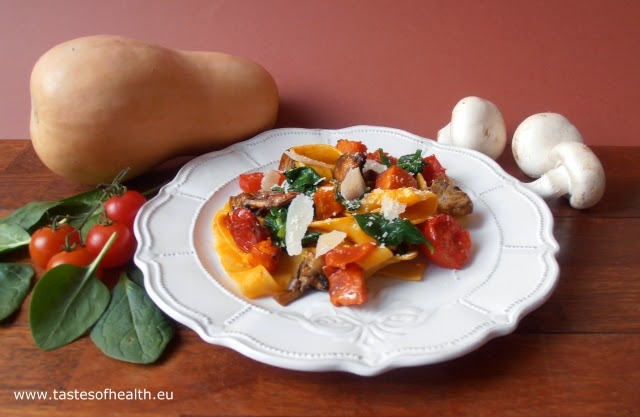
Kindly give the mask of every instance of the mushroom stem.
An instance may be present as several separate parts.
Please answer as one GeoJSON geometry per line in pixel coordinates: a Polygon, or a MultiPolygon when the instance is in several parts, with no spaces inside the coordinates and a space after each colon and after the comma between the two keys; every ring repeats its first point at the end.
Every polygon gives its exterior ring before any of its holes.
{"type": "Polygon", "coordinates": [[[437,141],[440,143],[448,145],[453,145],[454,143],[451,134],[451,123],[449,123],[437,132],[437,141]]]}
{"type": "Polygon", "coordinates": [[[605,176],[603,168],[598,158],[584,143],[570,141],[557,144],[549,154],[549,164],[553,167],[535,181],[524,185],[546,199],[556,198],[562,196],[566,196],[571,206],[577,209],[585,209],[593,206],[602,198],[605,187],[605,176]]]}
{"type": "Polygon", "coordinates": [[[526,187],[533,191],[545,200],[556,199],[568,193],[570,185],[570,179],[567,170],[564,166],[560,166],[552,169],[533,182],[522,184],[526,187]]]}

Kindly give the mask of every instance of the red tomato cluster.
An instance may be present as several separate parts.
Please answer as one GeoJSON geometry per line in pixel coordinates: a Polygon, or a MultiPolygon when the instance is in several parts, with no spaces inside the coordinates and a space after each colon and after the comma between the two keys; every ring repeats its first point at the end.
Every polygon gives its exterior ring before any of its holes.
{"type": "MultiPolygon", "coordinates": [[[[131,260],[137,245],[133,231],[134,220],[139,210],[146,201],[146,197],[137,191],[128,190],[120,195],[110,197],[103,205],[106,221],[95,225],[89,230],[83,243],[78,230],[67,224],[63,224],[56,227],[46,226],[39,229],[33,233],[29,248],[30,256],[35,265],[49,270],[61,264],[69,264],[84,267],[93,262],[113,233],[117,233],[118,237],[103,258],[100,267],[109,268],[121,267],[131,260]]],[[[98,275],[102,273],[99,268],[98,275]]]]}

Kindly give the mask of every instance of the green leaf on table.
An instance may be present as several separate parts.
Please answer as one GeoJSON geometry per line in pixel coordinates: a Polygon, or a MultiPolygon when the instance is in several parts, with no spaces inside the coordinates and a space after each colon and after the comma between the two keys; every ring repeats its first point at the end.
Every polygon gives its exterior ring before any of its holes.
{"type": "Polygon", "coordinates": [[[85,333],[89,328],[95,324],[108,306],[110,298],[109,289],[96,277],[96,270],[107,252],[113,244],[118,235],[113,233],[96,259],[87,267],[78,267],[74,265],[64,264],[53,268],[43,275],[35,286],[32,294],[30,306],[30,325],[32,336],[37,346],[45,350],[55,349],[73,341],[85,333]]]}
{"type": "Polygon", "coordinates": [[[37,346],[45,350],[55,349],[73,341],[85,333],[100,317],[107,307],[110,297],[109,290],[96,276],[94,270],[67,264],[63,264],[52,269],[43,276],[34,287],[30,305],[30,326],[32,335],[37,346]]]}
{"type": "Polygon", "coordinates": [[[16,210],[8,216],[0,219],[0,225],[9,223],[21,226],[24,230],[33,232],[36,228],[49,222],[46,215],[49,210],[60,204],[58,201],[41,201],[39,202],[32,202],[27,204],[16,210]]]}
{"type": "Polygon", "coordinates": [[[112,299],[106,311],[91,331],[90,337],[101,350],[106,355],[119,360],[136,363],[152,363],[158,359],[173,336],[175,331],[171,321],[164,314],[151,300],[144,288],[132,281],[123,273],[113,291],[112,299]]]}
{"type": "Polygon", "coordinates": [[[12,223],[0,223],[0,254],[29,244],[31,238],[29,233],[23,228],[20,225],[12,223]]]}
{"type": "Polygon", "coordinates": [[[31,266],[25,264],[15,263],[0,263],[0,320],[7,318],[21,306],[28,292],[31,282],[31,280],[35,273],[31,266]]]}

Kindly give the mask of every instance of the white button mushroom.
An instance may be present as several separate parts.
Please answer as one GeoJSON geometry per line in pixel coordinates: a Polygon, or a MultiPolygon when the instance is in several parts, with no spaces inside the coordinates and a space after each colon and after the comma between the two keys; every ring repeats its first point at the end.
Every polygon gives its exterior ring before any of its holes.
{"type": "Polygon", "coordinates": [[[565,195],[569,198],[570,205],[577,209],[585,209],[593,206],[603,197],[605,186],[605,176],[603,168],[597,156],[583,143],[572,141],[561,143],[552,148],[548,156],[549,162],[553,167],[534,182],[524,185],[546,199],[556,198],[565,195]]]}
{"type": "Polygon", "coordinates": [[[565,117],[557,113],[547,112],[532,115],[525,119],[515,130],[512,141],[512,151],[516,163],[525,174],[533,178],[538,178],[553,167],[548,156],[552,148],[561,142],[578,142],[583,143],[583,139],[577,128],[565,117]]]}
{"type": "Polygon", "coordinates": [[[500,111],[492,102],[475,96],[471,96],[462,99],[457,103],[452,112],[451,122],[438,132],[436,140],[440,143],[449,144],[478,151],[495,160],[503,153],[507,142],[506,127],[504,120],[500,111]]]}

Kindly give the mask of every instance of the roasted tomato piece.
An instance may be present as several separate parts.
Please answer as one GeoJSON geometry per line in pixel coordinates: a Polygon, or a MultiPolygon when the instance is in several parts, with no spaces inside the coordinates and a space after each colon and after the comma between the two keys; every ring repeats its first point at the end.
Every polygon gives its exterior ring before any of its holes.
{"type": "Polygon", "coordinates": [[[267,229],[261,225],[258,219],[252,211],[246,208],[239,208],[232,211],[227,217],[225,221],[228,229],[235,242],[244,252],[249,253],[252,247],[262,241],[268,239],[270,235],[267,229]]]}
{"type": "Polygon", "coordinates": [[[425,166],[422,172],[422,174],[428,186],[430,186],[435,178],[445,174],[445,170],[442,166],[438,160],[435,155],[430,155],[422,159],[424,160],[425,166]]]}
{"type": "Polygon", "coordinates": [[[271,238],[259,242],[249,250],[251,264],[255,266],[260,265],[264,266],[270,274],[275,272],[277,268],[281,253],[281,248],[273,244],[271,238]]]}
{"type": "Polygon", "coordinates": [[[336,198],[336,193],[335,186],[331,185],[332,186],[323,186],[317,189],[313,196],[314,202],[315,219],[320,220],[336,217],[344,211],[344,207],[336,198]]]}
{"type": "Polygon", "coordinates": [[[417,180],[408,172],[396,165],[393,165],[378,176],[375,184],[376,188],[387,190],[408,187],[418,188],[417,180]]]}
{"type": "Polygon", "coordinates": [[[329,282],[329,290],[330,300],[334,306],[339,306],[356,305],[363,304],[366,300],[366,281],[363,269],[355,263],[350,263],[343,269],[326,266],[322,269],[329,282]]]}
{"type": "Polygon", "coordinates": [[[470,254],[472,244],[469,232],[463,228],[453,217],[447,214],[441,214],[431,218],[424,223],[422,227],[422,231],[426,238],[430,241],[433,246],[433,251],[430,251],[425,245],[421,245],[421,249],[428,259],[435,264],[445,268],[456,269],[462,268],[468,261],[470,254]]]}
{"type": "Polygon", "coordinates": [[[339,139],[335,147],[343,153],[367,153],[367,146],[359,141],[350,140],[346,139],[339,139]]]}
{"type": "Polygon", "coordinates": [[[261,190],[261,183],[265,173],[259,172],[249,173],[240,174],[239,179],[239,185],[242,190],[247,193],[256,193],[261,190]]]}
{"type": "Polygon", "coordinates": [[[375,242],[368,242],[360,244],[339,246],[328,251],[324,256],[326,266],[345,269],[348,264],[358,262],[362,260],[378,246],[375,242]]]}

